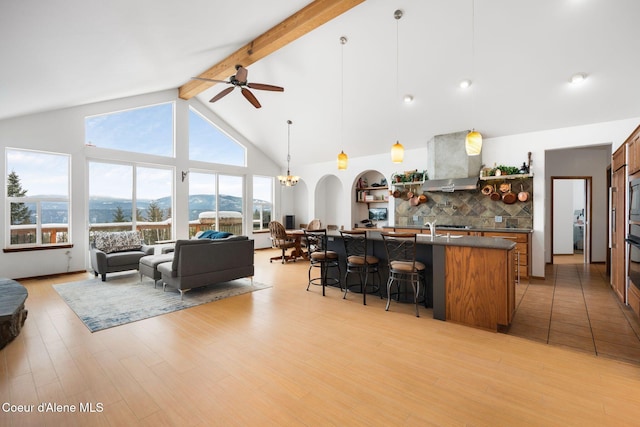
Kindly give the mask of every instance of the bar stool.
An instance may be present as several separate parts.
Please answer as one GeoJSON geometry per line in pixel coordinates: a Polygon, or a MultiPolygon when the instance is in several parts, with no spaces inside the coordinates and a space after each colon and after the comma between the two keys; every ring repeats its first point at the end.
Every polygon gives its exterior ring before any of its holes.
{"type": "Polygon", "coordinates": [[[341,273],[339,263],[339,259],[338,255],[335,251],[331,251],[326,248],[328,242],[326,229],[318,230],[304,230],[305,239],[309,254],[310,265],[308,275],[309,280],[307,288],[307,292],[311,285],[318,285],[322,286],[322,293],[325,297],[325,286],[333,286],[338,285],[342,291],[340,279],[341,273]],[[329,268],[337,268],[338,272],[338,278],[328,277],[329,268]],[[311,272],[313,268],[320,268],[320,277],[311,278],[311,272]]]}
{"type": "Polygon", "coordinates": [[[380,260],[376,257],[368,254],[368,242],[367,235],[365,230],[355,230],[351,231],[340,231],[344,244],[347,259],[346,262],[346,271],[344,280],[345,286],[345,291],[343,299],[346,299],[347,293],[352,287],[358,287],[363,294],[363,304],[366,305],[367,286],[371,287],[371,293],[377,292],[382,297],[380,290],[381,281],[381,277],[379,269],[380,260]],[[349,285],[348,280],[349,273],[357,273],[360,283],[349,285]],[[372,280],[372,285],[367,283],[369,274],[373,275],[372,280]],[[375,282],[375,273],[378,278],[378,283],[375,282]]]}
{"type": "Polygon", "coordinates": [[[425,274],[426,266],[421,262],[416,260],[417,236],[413,233],[382,233],[384,243],[388,261],[389,271],[389,276],[387,284],[387,302],[385,310],[388,311],[391,299],[391,287],[395,283],[398,289],[397,294],[399,299],[401,283],[410,283],[413,290],[413,296],[415,307],[416,317],[419,317],[418,301],[420,294],[420,283],[423,282],[425,290],[422,291],[426,296],[426,278],[425,274]]]}

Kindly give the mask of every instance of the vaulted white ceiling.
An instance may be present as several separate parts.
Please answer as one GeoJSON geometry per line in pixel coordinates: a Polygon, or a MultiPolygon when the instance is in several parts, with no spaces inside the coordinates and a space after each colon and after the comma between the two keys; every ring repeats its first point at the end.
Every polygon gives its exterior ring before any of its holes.
{"type": "MultiPolygon", "coordinates": [[[[212,105],[207,101],[226,86],[216,85],[197,96],[219,116],[283,166],[286,162],[287,120],[291,119],[291,166],[320,161],[332,161],[343,148],[351,157],[388,151],[397,138],[407,148],[423,147],[431,136],[475,128],[487,138],[640,116],[640,85],[636,80],[640,66],[640,2],[636,0],[475,0],[475,15],[472,0],[369,0],[249,67],[249,81],[285,86],[285,93],[253,91],[264,107],[256,110],[236,91],[212,105]],[[588,78],[580,87],[567,84],[571,74],[585,72],[588,78]],[[467,78],[474,82],[468,90],[461,90],[457,84],[467,78]],[[406,94],[414,95],[413,104],[404,104],[401,98],[406,94]],[[399,22],[392,15],[397,8],[405,12],[399,22]],[[349,39],[344,47],[339,41],[342,35],[349,39]]],[[[81,0],[23,1],[0,1],[0,119],[178,87],[308,4],[307,0],[247,0],[243,2],[208,0],[113,0],[102,2],[81,0]]]]}

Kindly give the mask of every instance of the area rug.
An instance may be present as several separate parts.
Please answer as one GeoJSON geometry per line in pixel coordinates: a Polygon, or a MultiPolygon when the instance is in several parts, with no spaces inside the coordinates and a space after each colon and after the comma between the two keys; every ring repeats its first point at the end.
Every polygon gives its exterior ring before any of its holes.
{"type": "Polygon", "coordinates": [[[53,285],[56,291],[87,327],[92,332],[98,331],[132,322],[247,293],[271,287],[251,280],[247,278],[230,281],[193,289],[185,293],[182,301],[178,291],[168,288],[164,293],[160,285],[155,289],[152,280],[140,280],[139,274],[120,277],[116,276],[103,283],[99,278],[75,282],[53,285]]]}

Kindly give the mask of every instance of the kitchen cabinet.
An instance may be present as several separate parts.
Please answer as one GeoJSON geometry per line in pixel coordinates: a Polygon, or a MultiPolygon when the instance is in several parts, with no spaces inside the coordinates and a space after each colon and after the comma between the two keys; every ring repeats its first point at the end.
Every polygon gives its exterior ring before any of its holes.
{"type": "Polygon", "coordinates": [[[639,125],[626,141],[628,157],[627,161],[628,167],[628,174],[631,175],[635,173],[640,171],[640,127],[639,125]]]}
{"type": "Polygon", "coordinates": [[[506,326],[511,323],[515,309],[515,285],[514,248],[506,251],[487,248],[447,246],[445,250],[445,266],[446,320],[496,331],[499,325],[506,326]]]}
{"type": "Polygon", "coordinates": [[[519,279],[530,279],[531,257],[532,253],[531,246],[531,238],[530,233],[514,232],[502,232],[486,231],[481,234],[485,237],[495,237],[502,238],[516,242],[516,247],[514,251],[514,271],[517,271],[519,279]]]}
{"type": "Polygon", "coordinates": [[[626,217],[627,213],[626,206],[627,177],[626,158],[626,144],[624,144],[614,152],[612,159],[611,210],[611,275],[610,280],[612,288],[620,301],[626,303],[626,284],[627,280],[626,265],[626,217]]]}

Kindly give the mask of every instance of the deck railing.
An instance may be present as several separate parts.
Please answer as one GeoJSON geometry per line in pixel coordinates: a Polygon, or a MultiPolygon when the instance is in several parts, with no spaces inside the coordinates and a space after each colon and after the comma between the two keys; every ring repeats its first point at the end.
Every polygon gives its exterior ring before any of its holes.
{"type": "MultiPolygon", "coordinates": [[[[154,244],[159,241],[172,240],[172,225],[169,221],[161,222],[136,222],[136,230],[140,231],[145,244],[154,244]]],[[[68,243],[68,224],[46,224],[41,226],[41,244],[61,244],[68,243]]],[[[11,226],[11,245],[23,245],[36,244],[37,229],[35,224],[17,225],[11,226]]],[[[131,230],[133,226],[131,222],[118,222],[116,223],[98,223],[90,225],[90,233],[94,231],[124,231],[131,230]]],[[[242,218],[232,218],[228,219],[222,218],[217,231],[224,231],[236,234],[242,234],[243,230],[242,218]]],[[[189,222],[189,238],[194,237],[199,231],[216,230],[215,221],[206,223],[196,220],[189,222]]]]}

